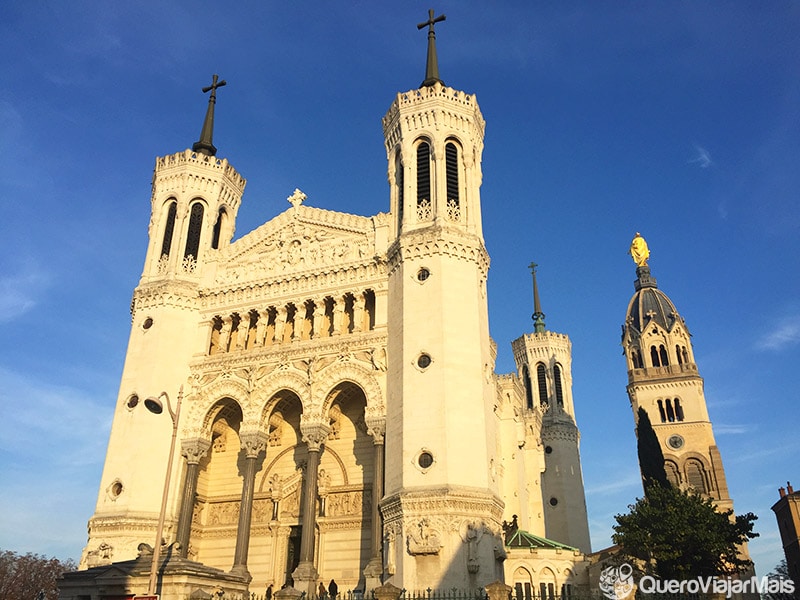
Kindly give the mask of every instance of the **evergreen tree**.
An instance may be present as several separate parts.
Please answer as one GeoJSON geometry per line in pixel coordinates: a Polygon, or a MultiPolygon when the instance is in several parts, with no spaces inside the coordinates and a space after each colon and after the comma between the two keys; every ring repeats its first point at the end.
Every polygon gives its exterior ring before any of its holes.
{"type": "Polygon", "coordinates": [[[658,439],[653,428],[647,412],[639,406],[637,424],[637,450],[645,495],[648,496],[648,488],[654,484],[664,488],[670,486],[665,470],[663,453],[658,439]]]}
{"type": "Polygon", "coordinates": [[[615,516],[617,523],[614,527],[613,542],[621,547],[621,553],[625,559],[635,564],[641,561],[646,572],[661,578],[684,580],[699,577],[732,575],[746,571],[752,566],[752,561],[739,557],[739,546],[759,535],[752,530],[757,516],[752,513],[734,516],[731,510],[719,511],[712,501],[692,492],[685,492],[671,486],[649,485],[646,497],[629,506],[630,513],[615,516]]]}

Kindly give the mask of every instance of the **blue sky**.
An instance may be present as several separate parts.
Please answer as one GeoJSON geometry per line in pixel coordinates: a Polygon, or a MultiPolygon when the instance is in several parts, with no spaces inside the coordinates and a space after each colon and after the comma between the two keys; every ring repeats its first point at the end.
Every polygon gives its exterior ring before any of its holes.
{"type": "MultiPolygon", "coordinates": [[[[754,511],[760,536],[750,547],[762,575],[783,557],[771,507],[787,479],[800,480],[797,433],[800,341],[800,4],[779,2],[438,2],[448,21],[437,26],[440,73],[446,84],[476,94],[486,122],[482,196],[485,237],[492,260],[489,283],[491,332],[499,347],[498,372],[513,370],[510,341],[533,328],[529,262],[537,261],[542,302],[549,329],[569,334],[573,342],[573,379],[593,548],[609,546],[613,517],[641,495],[620,333],[636,269],[626,251],[636,230],[649,240],[652,272],[688,323],[736,513],[754,511]]],[[[365,215],[388,210],[388,186],[380,120],[397,92],[416,88],[424,77],[425,35],[415,27],[427,17],[428,2],[196,2],[74,2],[4,3],[0,9],[0,199],[2,203],[0,273],[0,395],[4,412],[0,451],[0,548],[77,558],[86,540],[86,523],[93,511],[130,326],[129,303],[144,262],[153,158],[185,149],[198,139],[207,99],[200,91],[216,72],[229,83],[219,92],[214,143],[248,181],[237,224],[237,238],[289,207],[285,198],[298,186],[313,206],[365,215]]]]}

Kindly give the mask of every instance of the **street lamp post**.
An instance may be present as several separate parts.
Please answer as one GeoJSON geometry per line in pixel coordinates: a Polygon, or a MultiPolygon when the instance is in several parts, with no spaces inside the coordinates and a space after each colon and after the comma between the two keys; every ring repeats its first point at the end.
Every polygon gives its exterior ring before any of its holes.
{"type": "Polygon", "coordinates": [[[145,407],[154,414],[161,414],[165,408],[161,400],[162,395],[166,400],[166,406],[172,421],[172,438],[167,462],[167,466],[161,506],[157,528],[156,539],[153,552],[148,589],[148,595],[154,595],[156,591],[158,563],[160,556],[161,545],[165,520],[169,488],[178,427],[183,390],[181,385],[177,398],[175,410],[173,411],[167,392],[163,391],[156,397],[147,398],[144,402],[145,407]]]}

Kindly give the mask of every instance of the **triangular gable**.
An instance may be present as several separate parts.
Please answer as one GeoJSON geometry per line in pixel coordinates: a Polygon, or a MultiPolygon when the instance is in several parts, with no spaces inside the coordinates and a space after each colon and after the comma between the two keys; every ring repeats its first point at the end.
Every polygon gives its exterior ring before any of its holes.
{"type": "Polygon", "coordinates": [[[375,256],[386,250],[376,248],[375,219],[383,216],[365,217],[300,205],[287,210],[236,241],[218,255],[214,283],[218,285],[232,284],[271,279],[311,271],[324,271],[326,267],[337,268],[351,264],[362,264],[373,261],[375,256]]]}

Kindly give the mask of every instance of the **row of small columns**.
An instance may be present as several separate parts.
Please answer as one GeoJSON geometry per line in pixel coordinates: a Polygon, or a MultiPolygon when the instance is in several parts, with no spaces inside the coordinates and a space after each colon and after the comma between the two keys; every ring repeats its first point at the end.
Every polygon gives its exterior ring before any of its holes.
{"type": "MultiPolygon", "coordinates": [[[[302,441],[307,444],[308,459],[304,484],[304,498],[300,555],[300,562],[294,577],[298,581],[308,581],[312,587],[319,578],[313,564],[316,521],[316,501],[318,494],[318,470],[324,443],[330,432],[330,426],[326,423],[301,424],[302,441]]],[[[266,452],[268,437],[266,433],[258,431],[240,434],[241,445],[246,454],[237,535],[232,572],[249,578],[247,566],[256,476],[259,456],[266,452]]],[[[371,558],[365,570],[365,575],[379,578],[382,571],[381,551],[382,547],[382,527],[379,510],[379,503],[383,495],[383,475],[385,418],[367,417],[368,433],[373,437],[374,451],[374,475],[371,514],[371,558]]],[[[176,537],[182,557],[187,557],[199,471],[199,463],[210,447],[210,441],[203,439],[194,439],[183,442],[182,453],[186,461],[185,477],[180,504],[178,525],[176,537]]]]}
{"type": "Polygon", "coordinates": [[[355,332],[369,330],[371,323],[374,319],[374,296],[370,289],[362,293],[350,293],[338,298],[327,297],[263,309],[247,311],[235,316],[217,317],[212,321],[212,338],[209,346],[209,353],[244,350],[254,346],[264,346],[283,342],[285,338],[285,328],[289,323],[292,327],[292,340],[300,340],[304,334],[313,339],[338,335],[344,332],[346,307],[348,301],[352,302],[352,314],[348,314],[351,320],[347,329],[355,332]],[[267,325],[272,321],[274,325],[273,339],[266,339],[267,325]],[[256,325],[253,339],[249,340],[254,318],[256,325]],[[325,326],[325,320],[329,315],[331,319],[330,330],[325,326]],[[233,333],[237,333],[235,344],[231,348],[231,338],[233,333]],[[308,333],[304,332],[303,323],[308,324],[308,333]],[[368,305],[368,296],[373,300],[372,304],[368,305]],[[213,335],[214,329],[218,332],[217,337],[213,335]],[[370,322],[365,323],[365,318],[369,318],[370,322]]]}

